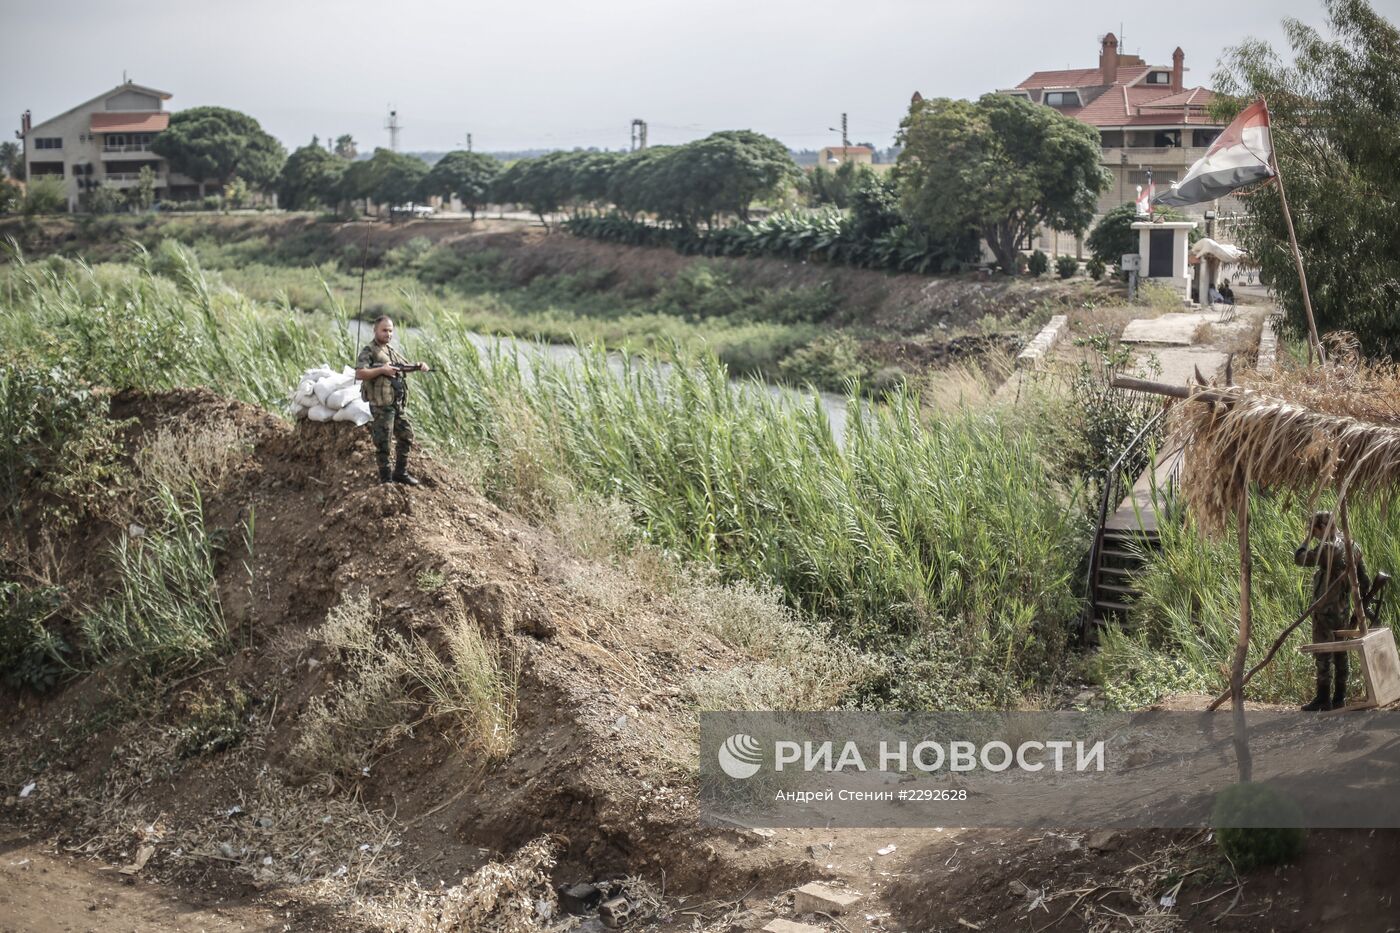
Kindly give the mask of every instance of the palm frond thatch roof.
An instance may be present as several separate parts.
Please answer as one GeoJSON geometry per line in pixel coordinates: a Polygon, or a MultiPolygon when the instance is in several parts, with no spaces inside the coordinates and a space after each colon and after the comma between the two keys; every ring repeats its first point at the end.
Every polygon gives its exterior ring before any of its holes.
{"type": "Polygon", "coordinates": [[[1182,495],[1204,531],[1215,534],[1227,525],[1242,499],[1243,480],[1256,486],[1291,490],[1311,499],[1328,489],[1340,495],[1387,498],[1400,488],[1400,372],[1391,364],[1364,365],[1350,355],[1321,368],[1282,370],[1270,376],[1255,376],[1242,385],[1209,388],[1211,402],[1191,401],[1178,403],[1172,415],[1172,433],[1184,445],[1182,495]]]}

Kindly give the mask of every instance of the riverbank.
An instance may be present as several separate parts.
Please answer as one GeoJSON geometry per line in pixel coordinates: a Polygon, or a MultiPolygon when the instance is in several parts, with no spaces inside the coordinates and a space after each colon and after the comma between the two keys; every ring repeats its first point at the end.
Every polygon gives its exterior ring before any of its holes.
{"type": "Polygon", "coordinates": [[[735,372],[841,392],[853,381],[874,396],[903,383],[937,396],[938,374],[959,366],[958,380],[984,381],[988,397],[1009,370],[1009,357],[1055,313],[1081,313],[1124,301],[1117,284],[1072,280],[899,275],[835,266],[774,260],[685,257],[665,249],[619,246],[548,233],[519,221],[418,221],[399,224],[326,222],[310,215],[278,215],[63,218],[0,223],[0,237],[13,236],[30,255],[60,254],[98,261],[124,257],[135,242],[154,252],[166,238],[194,247],[202,265],[251,297],[304,310],[329,310],[334,304],[369,316],[390,312],[410,323],[428,306],[458,314],[470,328],[484,333],[621,348],[711,350],[735,372]]]}

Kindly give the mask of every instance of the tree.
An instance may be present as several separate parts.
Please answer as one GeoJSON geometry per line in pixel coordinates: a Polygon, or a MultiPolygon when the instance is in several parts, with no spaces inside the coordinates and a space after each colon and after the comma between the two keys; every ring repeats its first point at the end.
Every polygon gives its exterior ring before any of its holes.
{"type": "MultiPolygon", "coordinates": [[[[1139,234],[1130,227],[1133,223],[1147,219],[1138,215],[1136,203],[1127,203],[1114,208],[1105,213],[1089,234],[1086,243],[1091,253],[1104,264],[1116,266],[1124,254],[1136,254],[1139,250],[1139,234]]],[[[1173,207],[1154,207],[1154,215],[1172,221],[1188,219],[1183,213],[1173,207]]],[[[1190,233],[1190,240],[1193,244],[1201,235],[1199,229],[1193,229],[1190,233]]]]}
{"type": "Polygon", "coordinates": [[[559,151],[528,159],[521,159],[509,165],[496,181],[492,199],[499,203],[517,203],[527,207],[538,216],[544,226],[549,229],[548,215],[559,212],[572,195],[571,173],[568,163],[572,153],[559,151]]]}
{"type": "MultiPolygon", "coordinates": [[[[776,195],[783,187],[796,181],[801,175],[786,146],[776,139],[748,130],[717,132],[703,139],[681,147],[690,177],[689,196],[691,207],[689,221],[691,225],[700,220],[712,225],[718,214],[734,214],[742,222],[748,222],[750,205],[756,200],[776,195]]],[[[684,185],[684,181],[677,177],[672,183],[684,185]]]]}
{"type": "Polygon", "coordinates": [[[378,147],[369,161],[371,173],[371,197],[377,204],[387,204],[391,207],[410,202],[415,199],[428,172],[428,167],[420,158],[378,147]]]}
{"type": "Polygon", "coordinates": [[[350,134],[343,134],[336,138],[334,144],[334,154],[340,158],[352,161],[358,158],[358,152],[356,142],[350,134]]]}
{"type": "Polygon", "coordinates": [[[314,136],[310,143],[293,151],[282,167],[276,186],[279,206],[288,210],[303,210],[318,207],[334,208],[341,199],[342,180],[348,166],[346,159],[326,151],[314,136]]]}
{"type": "MultiPolygon", "coordinates": [[[[1400,355],[1400,249],[1400,81],[1400,31],[1363,0],[1324,0],[1331,39],[1293,19],[1283,21],[1295,61],[1288,65],[1264,42],[1251,41],[1225,51],[1215,82],[1221,93],[1218,117],[1227,119],[1262,94],[1271,110],[1273,141],[1309,283],[1315,318],[1319,332],[1346,330],[1356,334],[1368,354],[1400,355]]],[[[1305,333],[1302,295],[1276,185],[1266,182],[1243,196],[1248,222],[1240,232],[1240,240],[1282,302],[1290,329],[1305,333]]]]}
{"type": "Polygon", "coordinates": [[[23,180],[24,176],[24,168],[23,151],[17,143],[12,141],[0,142],[0,172],[14,179],[23,180]]]}
{"type": "Polygon", "coordinates": [[[286,156],[284,148],[250,116],[227,108],[203,106],[172,113],[167,130],[156,135],[151,145],[152,150],[166,159],[171,169],[198,181],[203,196],[205,183],[214,182],[223,187],[236,176],[253,187],[269,188],[276,180],[286,156]]]}
{"type": "Polygon", "coordinates": [[[477,209],[488,203],[492,184],[503,169],[498,159],[479,153],[459,150],[449,152],[430,168],[423,181],[422,189],[425,194],[439,196],[447,199],[456,196],[474,219],[477,209]]]}
{"type": "Polygon", "coordinates": [[[1013,269],[1020,244],[1040,225],[1078,234],[1090,224],[1099,194],[1107,185],[1097,130],[1045,106],[1007,95],[989,93],[975,102],[944,99],[915,100],[897,138],[902,149],[896,166],[904,215],[913,223],[944,239],[958,239],[969,227],[979,232],[1004,268],[1013,269]]]}

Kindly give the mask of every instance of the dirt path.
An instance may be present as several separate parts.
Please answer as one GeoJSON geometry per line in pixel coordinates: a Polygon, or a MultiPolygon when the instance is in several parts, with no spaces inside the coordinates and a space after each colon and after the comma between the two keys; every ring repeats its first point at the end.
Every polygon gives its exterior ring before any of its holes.
{"type": "Polygon", "coordinates": [[[0,844],[0,933],[166,933],[172,931],[206,931],[210,933],[243,933],[291,930],[287,921],[271,911],[252,905],[220,901],[205,906],[184,901],[163,887],[118,872],[115,867],[52,854],[39,845],[8,840],[0,844]]]}

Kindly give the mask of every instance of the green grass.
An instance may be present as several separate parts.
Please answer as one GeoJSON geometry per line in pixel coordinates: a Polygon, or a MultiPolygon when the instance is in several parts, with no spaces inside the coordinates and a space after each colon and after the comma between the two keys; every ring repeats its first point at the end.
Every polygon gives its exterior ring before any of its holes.
{"type": "MultiPolygon", "coordinates": [[[[1134,708],[1171,692],[1188,691],[1218,694],[1229,684],[1225,671],[1233,655],[1239,611],[1238,544],[1233,530],[1217,539],[1205,539],[1190,523],[1161,523],[1161,551],[1149,556],[1130,630],[1107,629],[1098,662],[1111,699],[1119,706],[1134,708]]],[[[1292,556],[1302,537],[1311,508],[1295,496],[1256,494],[1251,497],[1252,607],[1252,643],[1247,665],[1252,666],[1310,601],[1312,570],[1295,566],[1292,556]]],[[[1305,622],[1270,664],[1245,687],[1248,700],[1290,704],[1306,700],[1313,691],[1313,659],[1296,651],[1295,646],[1310,641],[1310,623],[1305,622]]],[[[1365,501],[1352,503],[1350,523],[1371,574],[1400,567],[1400,516],[1365,501]]],[[[1395,624],[1395,593],[1388,593],[1389,607],[1383,603],[1383,622],[1395,624]]],[[[1353,671],[1352,696],[1359,691],[1359,672],[1353,671]]]]}
{"type": "MultiPolygon", "coordinates": [[[[407,352],[443,369],[415,382],[411,404],[421,431],[444,456],[475,466],[486,489],[500,501],[544,515],[576,495],[619,500],[630,510],[642,541],[720,570],[725,578],[775,586],[817,631],[887,653],[911,673],[871,688],[866,700],[940,706],[1014,701],[1054,680],[1078,606],[1072,588],[1088,532],[1077,503],[1049,472],[1035,436],[987,415],[965,412],[925,421],[911,395],[869,411],[852,403],[846,443],[838,446],[821,411],[777,401],[760,385],[738,388],[715,355],[674,348],[668,353],[681,364],[665,371],[637,361],[617,375],[600,347],[572,365],[477,352],[460,315],[424,303],[421,336],[407,338],[407,352]],[[912,683],[917,671],[951,671],[953,685],[912,683]]],[[[295,315],[216,284],[184,250],[168,244],[141,265],[89,267],[56,259],[7,267],[0,335],[5,343],[72,357],[92,383],[156,389],[196,383],[276,411],[300,370],[311,363],[349,361],[355,349],[335,320],[345,321],[342,303],[332,302],[327,316],[295,315]],[[131,365],[158,358],[161,366],[131,365]]]]}

